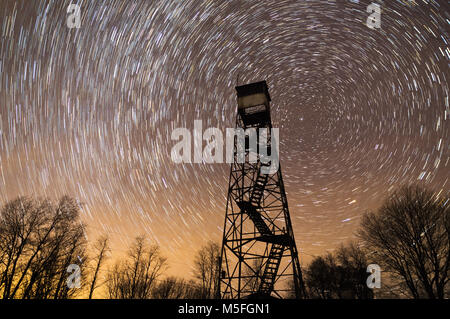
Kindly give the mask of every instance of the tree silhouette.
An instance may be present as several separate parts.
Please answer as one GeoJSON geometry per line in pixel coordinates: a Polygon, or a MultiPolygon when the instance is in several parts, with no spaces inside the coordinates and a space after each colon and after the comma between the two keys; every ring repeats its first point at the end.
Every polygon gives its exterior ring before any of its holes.
{"type": "Polygon", "coordinates": [[[322,256],[316,257],[305,271],[305,281],[308,288],[310,298],[314,298],[327,299],[331,298],[332,294],[336,289],[335,278],[336,274],[336,270],[334,266],[334,257],[330,254],[324,257],[322,256]]]}
{"type": "Polygon", "coordinates": [[[220,252],[220,246],[216,243],[210,241],[199,250],[196,255],[194,259],[194,276],[199,280],[201,288],[201,299],[208,299],[215,298],[217,294],[218,284],[220,252]]]}
{"type": "Polygon", "coordinates": [[[328,253],[327,255],[316,257],[305,271],[308,293],[311,298],[330,299],[369,299],[373,297],[372,291],[367,287],[366,282],[368,275],[366,271],[368,263],[367,258],[363,250],[353,242],[345,246],[343,244],[334,254],[328,253]]]}
{"type": "Polygon", "coordinates": [[[366,252],[358,245],[354,241],[346,245],[341,245],[335,253],[336,258],[340,275],[339,289],[345,293],[340,297],[347,297],[361,299],[369,299],[373,298],[373,291],[368,287],[366,282],[368,277],[367,268],[369,264],[368,258],[366,252]]]}
{"type": "Polygon", "coordinates": [[[166,260],[162,255],[158,245],[148,245],[144,238],[141,236],[135,239],[128,252],[128,258],[123,261],[117,261],[107,276],[107,287],[110,299],[146,299],[151,298],[151,294],[157,279],[161,274],[166,265],[166,260]]]}
{"type": "Polygon", "coordinates": [[[105,235],[98,238],[93,247],[94,251],[96,252],[96,256],[94,258],[95,264],[95,268],[91,282],[89,292],[89,299],[92,299],[94,291],[98,286],[98,277],[102,267],[107,257],[107,255],[110,251],[109,240],[108,236],[105,235]]]}
{"type": "Polygon", "coordinates": [[[202,291],[201,287],[197,285],[192,281],[187,282],[186,280],[174,277],[168,277],[163,280],[157,285],[153,291],[153,298],[158,299],[198,299],[202,297],[202,291]]]}
{"type": "Polygon", "coordinates": [[[364,241],[368,249],[372,251],[372,259],[381,266],[383,270],[388,272],[396,279],[401,279],[405,284],[411,295],[415,298],[437,298],[441,299],[448,295],[448,290],[450,258],[450,232],[449,199],[448,195],[441,196],[435,195],[430,191],[417,186],[405,186],[388,198],[376,214],[372,212],[365,214],[362,220],[359,235],[364,241]]]}
{"type": "Polygon", "coordinates": [[[85,273],[82,266],[86,259],[86,243],[83,226],[79,219],[79,206],[74,199],[64,196],[55,205],[47,199],[35,200],[24,197],[20,197],[5,204],[0,213],[0,293],[3,299],[18,298],[28,299],[69,298],[79,293],[79,289],[69,288],[67,284],[67,269],[70,264],[75,264],[81,268],[81,279],[85,273]]]}

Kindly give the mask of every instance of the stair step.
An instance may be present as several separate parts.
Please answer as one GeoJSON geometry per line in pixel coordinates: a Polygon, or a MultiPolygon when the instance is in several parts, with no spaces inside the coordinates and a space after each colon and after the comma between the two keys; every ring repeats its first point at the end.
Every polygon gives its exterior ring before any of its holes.
{"type": "MultiPolygon", "coordinates": [[[[264,193],[265,186],[267,182],[268,178],[268,176],[264,174],[261,174],[260,169],[258,169],[258,174],[256,177],[251,194],[250,195],[250,201],[258,206],[260,205],[261,200],[264,193]]],[[[267,165],[261,162],[260,163],[261,166],[265,166],[267,165]]]]}
{"type": "Polygon", "coordinates": [[[269,256],[266,264],[259,289],[260,293],[270,294],[273,289],[274,284],[276,277],[284,251],[284,245],[273,244],[270,250],[269,256]]]}

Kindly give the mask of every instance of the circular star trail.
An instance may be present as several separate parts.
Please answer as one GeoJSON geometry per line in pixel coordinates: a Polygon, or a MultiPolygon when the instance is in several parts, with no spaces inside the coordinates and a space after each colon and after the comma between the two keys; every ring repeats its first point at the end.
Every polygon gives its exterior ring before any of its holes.
{"type": "Polygon", "coordinates": [[[363,212],[377,208],[389,193],[405,183],[422,183],[437,192],[448,192],[449,130],[449,6],[447,1],[385,1],[381,6],[381,28],[370,29],[366,24],[369,1],[252,1],[165,0],[161,1],[74,1],[81,7],[81,27],[72,29],[66,25],[68,1],[4,1],[0,5],[0,198],[2,202],[20,195],[59,197],[64,193],[77,198],[83,205],[82,216],[90,235],[107,232],[120,252],[136,234],[142,234],[159,243],[165,251],[174,272],[190,264],[192,254],[205,240],[221,240],[229,173],[229,164],[174,164],[170,158],[172,129],[179,127],[193,128],[193,121],[201,118],[204,127],[233,128],[236,114],[235,85],[264,80],[269,84],[273,125],[280,128],[280,158],[295,235],[303,263],[312,255],[321,253],[352,237],[363,212]]]}

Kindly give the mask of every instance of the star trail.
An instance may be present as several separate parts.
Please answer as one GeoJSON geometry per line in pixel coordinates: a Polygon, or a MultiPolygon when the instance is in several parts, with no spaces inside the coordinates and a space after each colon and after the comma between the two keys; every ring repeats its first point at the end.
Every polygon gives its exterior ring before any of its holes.
{"type": "Polygon", "coordinates": [[[81,7],[81,28],[69,28],[66,23],[70,1],[25,1],[1,0],[0,7],[0,199],[2,203],[19,195],[58,197],[66,193],[82,203],[82,216],[91,237],[106,232],[111,236],[113,251],[119,254],[138,233],[160,244],[167,257],[173,273],[184,275],[194,252],[207,240],[221,241],[230,164],[175,164],[171,159],[171,132],[178,127],[193,128],[194,120],[202,120],[204,126],[226,129],[234,126],[237,106],[234,85],[267,80],[272,100],[272,122],[280,131],[280,159],[293,225],[302,263],[352,238],[363,212],[377,208],[389,193],[406,183],[422,183],[437,192],[447,193],[449,173],[449,39],[450,9],[447,1],[381,1],[381,28],[370,29],[366,24],[369,1],[231,0],[72,1],[81,7]]]}

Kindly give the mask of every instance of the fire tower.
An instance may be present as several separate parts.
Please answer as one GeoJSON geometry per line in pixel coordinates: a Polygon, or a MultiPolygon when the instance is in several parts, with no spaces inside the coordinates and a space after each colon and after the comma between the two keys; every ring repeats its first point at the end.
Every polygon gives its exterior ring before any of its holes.
{"type": "Polygon", "coordinates": [[[235,128],[242,128],[246,133],[250,129],[266,129],[267,134],[264,140],[258,137],[256,150],[249,142],[249,134],[245,135],[245,146],[241,146],[241,156],[239,161],[239,148],[237,135],[234,139],[234,158],[231,168],[228,193],[217,291],[222,299],[263,298],[305,298],[305,290],[284,187],[280,165],[276,171],[265,175],[262,168],[271,166],[271,161],[262,160],[261,146],[265,146],[267,155],[278,151],[271,148],[272,130],[270,111],[270,97],[266,81],[236,87],[238,108],[235,128]]]}

